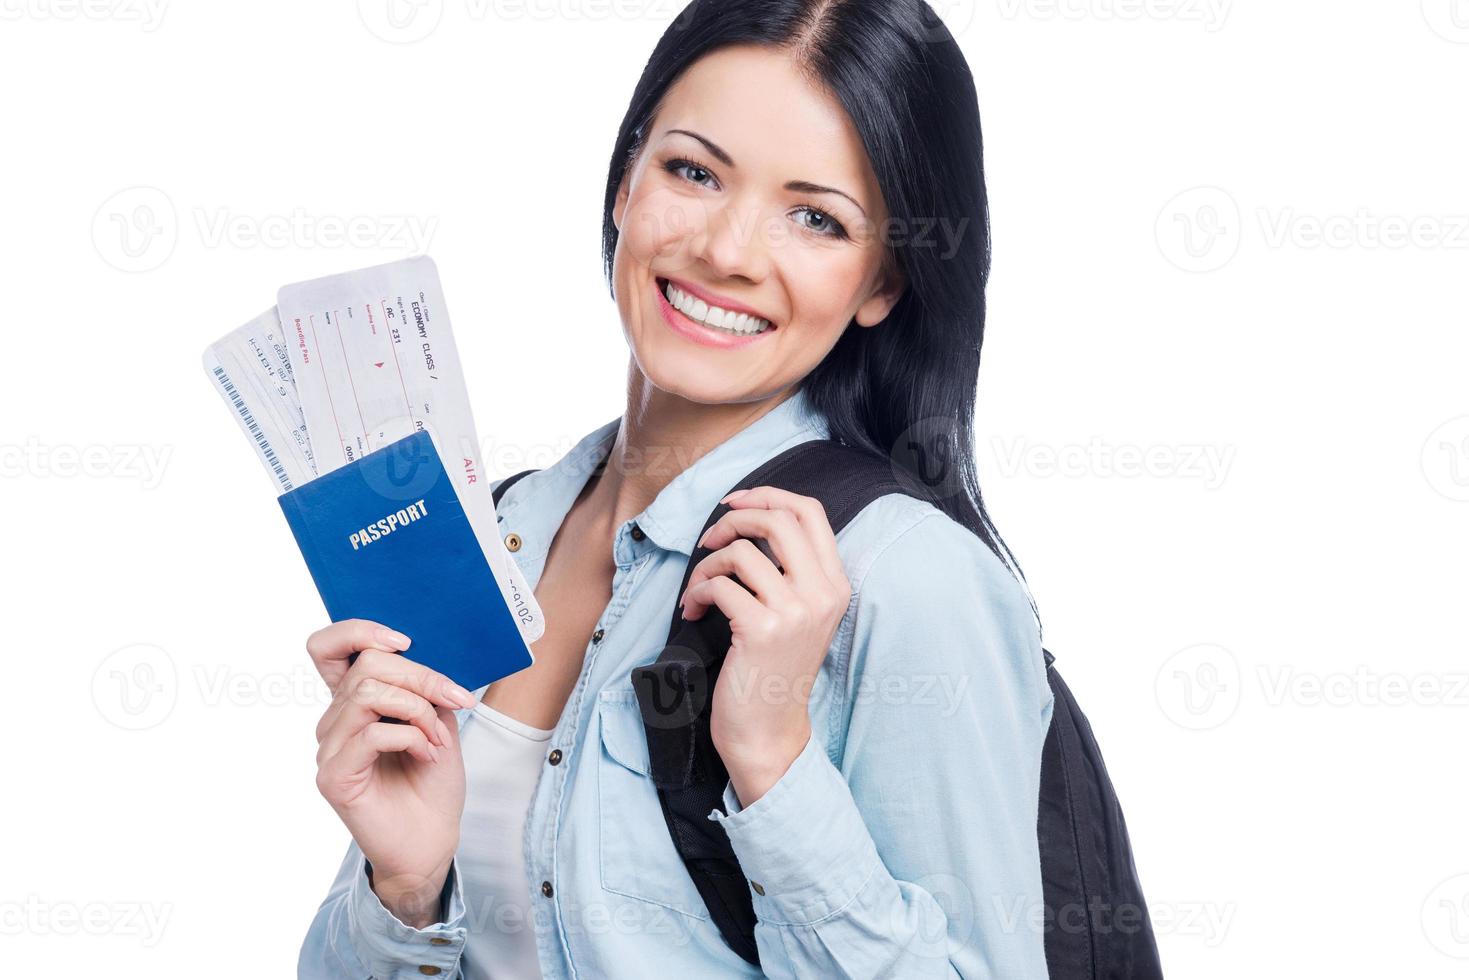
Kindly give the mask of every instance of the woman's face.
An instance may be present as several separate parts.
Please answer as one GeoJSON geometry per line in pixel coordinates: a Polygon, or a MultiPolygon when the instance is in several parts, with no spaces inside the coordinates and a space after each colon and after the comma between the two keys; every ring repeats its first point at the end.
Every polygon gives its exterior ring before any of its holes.
{"type": "MultiPolygon", "coordinates": [[[[667,92],[661,109],[649,124],[646,144],[621,181],[613,215],[619,234],[612,272],[618,308],[637,367],[654,387],[693,401],[707,404],[758,401],[792,388],[824,358],[851,323],[866,329],[882,322],[903,291],[900,277],[883,274],[885,206],[860,138],[839,102],[798,73],[784,54],[768,47],[744,45],[714,51],[695,62],[667,92]],[[715,329],[697,321],[730,309],[760,318],[758,336],[715,329]],[[679,307],[696,302],[690,316],[668,301],[670,281],[679,307]]],[[[750,319],[735,324],[749,330],[750,319]]]]}

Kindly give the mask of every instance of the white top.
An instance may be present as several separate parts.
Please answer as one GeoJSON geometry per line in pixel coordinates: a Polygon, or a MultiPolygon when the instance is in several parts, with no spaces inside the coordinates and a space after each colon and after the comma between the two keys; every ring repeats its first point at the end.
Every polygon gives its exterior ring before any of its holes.
{"type": "Polygon", "coordinates": [[[461,741],[466,774],[466,801],[461,826],[461,842],[456,856],[467,915],[468,934],[461,963],[465,980],[540,980],[541,974],[536,950],[531,891],[526,875],[523,854],[523,831],[528,806],[545,761],[552,730],[535,729],[480,702],[475,707],[462,728],[461,741]]]}

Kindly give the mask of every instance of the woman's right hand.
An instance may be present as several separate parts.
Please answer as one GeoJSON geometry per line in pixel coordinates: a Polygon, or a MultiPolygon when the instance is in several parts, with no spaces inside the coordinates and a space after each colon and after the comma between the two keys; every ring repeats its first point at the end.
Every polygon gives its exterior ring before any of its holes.
{"type": "Polygon", "coordinates": [[[371,886],[384,906],[404,923],[418,929],[440,921],[439,897],[457,848],[465,797],[465,776],[453,711],[476,703],[472,694],[442,675],[402,655],[410,642],[400,634],[367,620],[345,620],[311,634],[306,649],[334,697],[317,725],[317,787],[348,829],[371,866],[371,886]],[[382,716],[404,720],[406,725],[381,721],[382,716]]]}

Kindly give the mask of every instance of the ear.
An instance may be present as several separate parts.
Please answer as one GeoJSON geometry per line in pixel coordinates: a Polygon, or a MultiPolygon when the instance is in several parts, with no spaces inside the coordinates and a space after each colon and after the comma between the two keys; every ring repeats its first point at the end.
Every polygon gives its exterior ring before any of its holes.
{"type": "Polygon", "coordinates": [[[875,327],[883,322],[902,296],[907,287],[906,277],[894,262],[885,261],[882,276],[874,292],[858,309],[854,317],[858,325],[864,328],[875,327]]]}
{"type": "Polygon", "coordinates": [[[612,212],[613,223],[620,233],[622,228],[623,218],[629,195],[631,164],[624,169],[618,187],[612,212]]]}

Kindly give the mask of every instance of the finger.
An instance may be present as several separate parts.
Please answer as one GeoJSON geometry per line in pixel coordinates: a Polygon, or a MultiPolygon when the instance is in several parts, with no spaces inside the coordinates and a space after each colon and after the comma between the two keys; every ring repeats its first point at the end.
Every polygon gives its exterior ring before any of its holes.
{"type": "Polygon", "coordinates": [[[691,589],[703,581],[722,575],[737,575],[742,585],[755,594],[762,603],[774,605],[790,596],[791,588],[785,577],[762,551],[749,538],[739,538],[702,559],[690,575],[689,583],[680,599],[681,605],[691,589]]]}
{"type": "Polygon", "coordinates": [[[439,752],[427,742],[421,731],[414,727],[378,722],[366,727],[344,743],[340,750],[319,765],[318,784],[339,785],[357,780],[375,764],[381,755],[390,752],[406,752],[426,765],[436,763],[440,757],[439,752]]]}
{"type": "Polygon", "coordinates": [[[306,649],[319,673],[333,692],[351,665],[350,658],[355,654],[372,647],[388,651],[400,651],[408,649],[412,641],[402,633],[371,621],[362,619],[349,619],[331,624],[312,633],[306,641],[306,649]]]}
{"type": "Polygon", "coordinates": [[[684,618],[694,620],[699,619],[710,605],[717,606],[732,623],[741,618],[752,620],[766,610],[765,605],[747,590],[727,577],[722,576],[706,580],[689,590],[684,618]]]}
{"type": "Polygon", "coordinates": [[[375,649],[367,649],[361,653],[343,681],[344,686],[359,683],[363,678],[370,677],[415,693],[433,703],[457,709],[474,707],[476,700],[474,695],[444,675],[402,655],[383,652],[375,649]]]}
{"type": "Polygon", "coordinates": [[[816,498],[800,495],[776,487],[757,487],[723,500],[736,512],[752,509],[784,508],[794,514],[803,533],[812,544],[813,551],[829,579],[835,584],[847,584],[845,569],[840,556],[835,535],[824,507],[816,498]]]}
{"type": "Polygon", "coordinates": [[[354,732],[366,724],[384,717],[399,719],[418,727],[433,745],[442,746],[447,743],[447,732],[433,704],[418,694],[383,682],[371,677],[366,677],[354,685],[342,687],[317,725],[318,741],[324,743],[329,733],[339,725],[354,732]]]}
{"type": "Polygon", "coordinates": [[[826,581],[827,575],[808,537],[803,531],[796,516],[788,510],[751,508],[744,510],[731,510],[720,517],[699,542],[702,546],[713,549],[721,548],[740,538],[760,537],[767,541],[783,569],[796,583],[826,581]]]}

